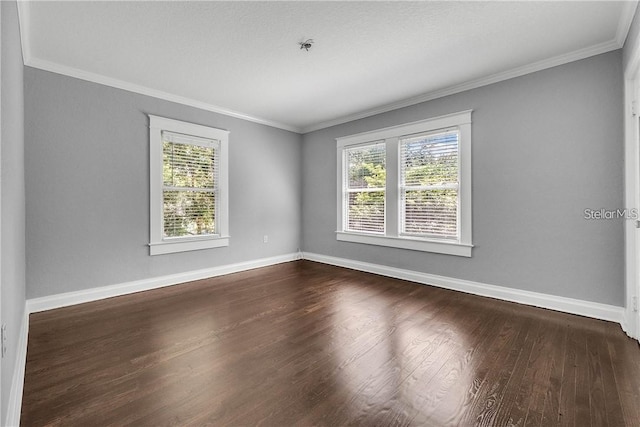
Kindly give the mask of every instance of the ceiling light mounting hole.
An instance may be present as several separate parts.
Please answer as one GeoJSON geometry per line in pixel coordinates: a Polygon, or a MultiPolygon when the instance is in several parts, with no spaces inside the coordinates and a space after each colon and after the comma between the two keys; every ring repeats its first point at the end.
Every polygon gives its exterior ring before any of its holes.
{"type": "Polygon", "coordinates": [[[312,46],[314,42],[314,40],[312,39],[307,39],[304,41],[299,42],[300,48],[300,50],[305,49],[303,50],[309,51],[309,50],[312,46]]]}

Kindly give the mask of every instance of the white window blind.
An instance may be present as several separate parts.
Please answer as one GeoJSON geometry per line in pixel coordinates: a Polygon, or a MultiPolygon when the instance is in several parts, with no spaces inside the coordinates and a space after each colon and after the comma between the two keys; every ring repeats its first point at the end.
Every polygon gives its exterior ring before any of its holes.
{"type": "Polygon", "coordinates": [[[337,222],[336,239],[341,241],[468,257],[472,255],[471,109],[427,119],[354,134],[337,138],[337,222]]]}
{"type": "Polygon", "coordinates": [[[385,230],[385,219],[386,153],[385,142],[347,148],[344,152],[345,180],[344,184],[345,210],[345,221],[344,228],[349,231],[375,233],[383,234],[385,230]]]}
{"type": "Polygon", "coordinates": [[[172,132],[162,131],[163,179],[162,195],[163,203],[163,238],[172,238],[193,236],[214,235],[218,233],[216,227],[216,218],[219,190],[219,159],[220,141],[179,134],[172,132]]]}
{"type": "Polygon", "coordinates": [[[400,139],[400,186],[401,234],[442,239],[459,239],[459,166],[458,159],[459,133],[457,129],[405,138],[400,139]]]}

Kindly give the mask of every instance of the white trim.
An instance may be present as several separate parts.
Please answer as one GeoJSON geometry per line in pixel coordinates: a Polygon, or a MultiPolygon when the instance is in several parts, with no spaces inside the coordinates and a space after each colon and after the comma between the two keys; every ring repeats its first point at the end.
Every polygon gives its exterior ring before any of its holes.
{"type": "Polygon", "coordinates": [[[11,387],[5,423],[6,426],[19,426],[21,413],[24,382],[27,351],[29,324],[29,311],[25,308],[16,349],[16,358],[11,387]]]}
{"type": "Polygon", "coordinates": [[[27,300],[24,324],[22,326],[19,346],[20,352],[24,348],[26,356],[26,342],[28,330],[28,314],[149,290],[175,285],[184,283],[303,259],[380,275],[477,295],[604,320],[623,324],[623,307],[528,291],[420,272],[342,258],[307,252],[297,252],[278,256],[163,276],[85,290],[54,295],[27,300]]]}
{"type": "Polygon", "coordinates": [[[184,240],[180,239],[173,241],[164,241],[153,243],[149,243],[150,251],[151,256],[190,251],[216,248],[229,246],[229,236],[217,237],[211,237],[189,240],[184,240]]]}
{"type": "Polygon", "coordinates": [[[337,157],[336,180],[337,208],[336,212],[337,224],[336,239],[340,241],[400,248],[421,251],[468,257],[472,256],[472,238],[471,149],[472,139],[471,126],[473,109],[449,114],[427,119],[373,130],[336,138],[337,157]],[[443,241],[426,238],[405,236],[400,235],[400,223],[402,216],[400,200],[400,170],[398,166],[401,142],[403,138],[425,133],[446,131],[455,129],[459,132],[458,153],[459,164],[458,171],[458,225],[459,239],[455,241],[443,241]],[[346,190],[347,173],[345,152],[353,147],[357,147],[385,142],[385,157],[387,170],[385,192],[385,232],[378,234],[354,232],[346,228],[347,205],[346,190]]]}
{"type": "Polygon", "coordinates": [[[625,308],[622,316],[622,321],[620,322],[622,330],[632,339],[638,339],[638,335],[636,333],[635,322],[633,318],[633,312],[631,312],[625,308]]]}
{"type": "Polygon", "coordinates": [[[221,114],[297,133],[303,134],[420,103],[458,93],[576,61],[621,48],[627,36],[637,4],[632,1],[624,3],[615,38],[609,41],[501,72],[429,92],[410,98],[352,114],[306,126],[298,127],[249,115],[204,102],[89,72],[75,68],[31,57],[28,25],[29,19],[29,1],[18,0],[18,5],[24,65],[101,84],[221,114]]]}
{"type": "MultiPolygon", "coordinates": [[[[398,109],[496,83],[546,69],[576,61],[621,48],[614,40],[527,65],[455,85],[429,92],[404,100],[307,126],[299,127],[246,114],[197,100],[94,73],[40,59],[27,56],[28,49],[23,48],[23,53],[25,65],[47,71],[148,96],[193,107],[204,110],[301,134],[307,133],[398,109]]],[[[25,42],[26,36],[23,40],[23,47],[25,42]]]]}
{"type": "Polygon", "coordinates": [[[462,111],[443,115],[418,121],[411,122],[387,127],[336,138],[337,143],[340,148],[349,145],[361,144],[371,142],[379,141],[395,137],[401,137],[409,135],[454,127],[464,124],[469,124],[472,122],[471,115],[473,110],[470,109],[462,111]]]}
{"type": "Polygon", "coordinates": [[[439,241],[427,240],[418,238],[386,236],[337,231],[336,234],[336,240],[341,241],[399,248],[418,251],[432,252],[465,257],[471,257],[473,245],[464,244],[456,242],[439,241]]]}
{"type": "Polygon", "coordinates": [[[187,251],[216,248],[229,246],[229,239],[228,172],[229,130],[225,130],[157,116],[149,114],[150,196],[150,256],[187,251]],[[188,136],[215,141],[218,160],[217,181],[217,191],[215,211],[216,235],[163,239],[163,189],[167,189],[163,184],[163,131],[188,136]]]}
{"type": "MultiPolygon", "coordinates": [[[[630,210],[636,208],[640,205],[637,197],[637,193],[640,186],[638,181],[639,171],[638,157],[639,153],[638,148],[638,118],[632,115],[632,102],[638,102],[635,97],[637,83],[636,79],[625,78],[624,85],[624,122],[625,130],[624,175],[624,207],[630,210]]],[[[637,323],[635,319],[638,313],[633,311],[633,298],[637,296],[638,277],[638,231],[635,225],[635,221],[625,221],[624,226],[625,264],[625,284],[626,294],[624,322],[622,326],[626,333],[633,338],[639,338],[639,332],[637,323]]]]}
{"type": "Polygon", "coordinates": [[[27,60],[31,58],[29,49],[30,43],[29,36],[30,32],[28,15],[29,17],[29,2],[22,0],[17,0],[18,24],[20,32],[21,46],[22,53],[23,59],[23,64],[27,66],[27,60]]]}
{"type": "Polygon", "coordinates": [[[242,262],[204,269],[134,281],[107,286],[31,299],[27,300],[27,312],[32,313],[39,312],[103,299],[128,294],[175,285],[187,282],[215,277],[219,276],[292,261],[300,259],[300,253],[292,253],[283,255],[242,262]]]}
{"type": "Polygon", "coordinates": [[[149,114],[150,122],[149,127],[151,128],[189,136],[193,136],[197,138],[216,140],[219,140],[229,136],[229,130],[215,128],[188,122],[157,116],[149,114]]]}
{"type": "Polygon", "coordinates": [[[618,24],[615,41],[621,49],[623,47],[629,32],[638,4],[637,0],[635,1],[624,1],[618,24]]]}
{"type": "MultiPolygon", "coordinates": [[[[629,39],[624,42],[629,55],[626,69],[624,70],[624,106],[623,104],[625,142],[624,155],[624,198],[625,208],[631,209],[638,208],[640,204],[637,194],[640,190],[640,178],[639,145],[640,137],[638,127],[639,122],[638,115],[638,104],[640,100],[640,39],[633,40],[629,39]],[[633,106],[635,102],[636,111],[634,116],[633,106]]],[[[624,227],[625,247],[625,289],[626,293],[625,310],[622,328],[630,337],[640,340],[640,314],[633,309],[633,299],[640,297],[640,272],[638,268],[640,264],[638,260],[639,252],[640,232],[636,227],[635,221],[625,221],[624,227]]],[[[628,21],[630,27],[635,11],[635,6],[628,21]]]]}
{"type": "Polygon", "coordinates": [[[306,252],[299,252],[278,256],[188,272],[135,281],[114,285],[32,299],[27,300],[19,340],[6,424],[8,426],[19,426],[28,340],[29,314],[114,297],[183,283],[303,259],[410,281],[492,298],[620,323],[626,332],[622,307],[613,306],[575,299],[509,288],[425,273],[306,252]]]}
{"type": "Polygon", "coordinates": [[[188,106],[264,125],[297,133],[301,132],[300,128],[282,123],[254,116],[228,109],[201,101],[136,84],[94,73],[36,58],[25,59],[25,65],[43,70],[76,78],[87,81],[112,87],[188,106]]]}
{"type": "MultiPolygon", "coordinates": [[[[640,36],[634,40],[630,39],[624,41],[624,48],[628,53],[628,58],[626,67],[623,71],[625,79],[630,81],[635,79],[639,76],[640,72],[640,36]]],[[[633,13],[630,18],[629,27],[632,23],[633,13]]]]}
{"type": "Polygon", "coordinates": [[[357,270],[443,288],[532,306],[573,314],[614,322],[621,324],[623,319],[623,308],[621,307],[564,297],[510,288],[414,271],[358,261],[312,253],[304,252],[303,259],[357,270]]]}
{"type": "Polygon", "coordinates": [[[618,49],[622,47],[615,39],[603,43],[519,67],[509,70],[429,92],[410,98],[334,119],[303,127],[300,131],[303,134],[372,116],[436,99],[485,86],[543,70],[583,59],[618,49]]]}
{"type": "MultiPolygon", "coordinates": [[[[2,169],[1,165],[2,155],[3,150],[2,147],[2,141],[1,130],[0,133],[0,224],[2,224],[1,218],[2,206],[2,198],[1,194],[2,182],[2,169]]],[[[1,6],[0,8],[0,46],[1,48],[2,42],[2,21],[1,6]]],[[[2,369],[0,369],[0,403],[2,400],[2,369]]],[[[0,49],[0,84],[2,80],[3,71],[1,57],[2,57],[0,49]]],[[[1,243],[0,246],[0,279],[2,276],[2,256],[1,243]]],[[[0,107],[0,130],[2,129],[3,117],[2,110],[0,107]]],[[[5,420],[5,416],[2,412],[1,403],[0,405],[0,421],[5,420]]],[[[0,324],[2,323],[2,319],[5,319],[2,317],[1,302],[1,293],[0,295],[0,324]]],[[[1,225],[0,228],[0,242],[2,242],[2,236],[1,225]]],[[[2,98],[1,89],[1,83],[0,85],[0,101],[2,98]]],[[[0,347],[2,344],[0,341],[0,347]]]]}
{"type": "Polygon", "coordinates": [[[17,353],[5,425],[11,427],[20,425],[23,392],[28,341],[29,319],[30,314],[113,297],[180,284],[193,281],[269,266],[301,259],[302,252],[288,254],[204,269],[107,286],[31,299],[26,301],[23,319],[17,344],[17,353]]]}

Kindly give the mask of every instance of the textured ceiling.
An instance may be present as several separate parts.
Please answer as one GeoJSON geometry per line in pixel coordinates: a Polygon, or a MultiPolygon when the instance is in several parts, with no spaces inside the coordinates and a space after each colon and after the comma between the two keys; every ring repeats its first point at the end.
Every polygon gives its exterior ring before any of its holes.
{"type": "Polygon", "coordinates": [[[22,2],[20,9],[25,64],[188,103],[296,131],[306,131],[465,88],[472,82],[480,84],[621,47],[635,8],[634,2],[281,2],[22,2]],[[311,37],[316,42],[308,52],[299,49],[298,42],[311,37]]]}

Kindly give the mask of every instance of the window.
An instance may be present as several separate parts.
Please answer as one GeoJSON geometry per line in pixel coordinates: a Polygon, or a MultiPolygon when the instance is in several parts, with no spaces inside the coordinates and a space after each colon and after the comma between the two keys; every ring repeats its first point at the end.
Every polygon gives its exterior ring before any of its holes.
{"type": "Polygon", "coordinates": [[[228,191],[227,183],[228,131],[193,124],[150,115],[150,176],[151,188],[150,207],[151,231],[150,254],[154,255],[225,246],[229,245],[228,226],[228,191]]]}
{"type": "Polygon", "coordinates": [[[347,208],[346,213],[346,231],[369,232],[379,234],[384,234],[385,189],[386,184],[385,153],[385,143],[346,148],[345,152],[347,171],[345,194],[347,208]]]}
{"type": "Polygon", "coordinates": [[[458,113],[340,138],[337,139],[338,157],[338,240],[471,257],[471,110],[458,113]]]}
{"type": "Polygon", "coordinates": [[[400,139],[400,166],[401,234],[429,237],[436,239],[459,239],[457,210],[458,202],[458,157],[459,131],[454,130],[400,139]]]}

